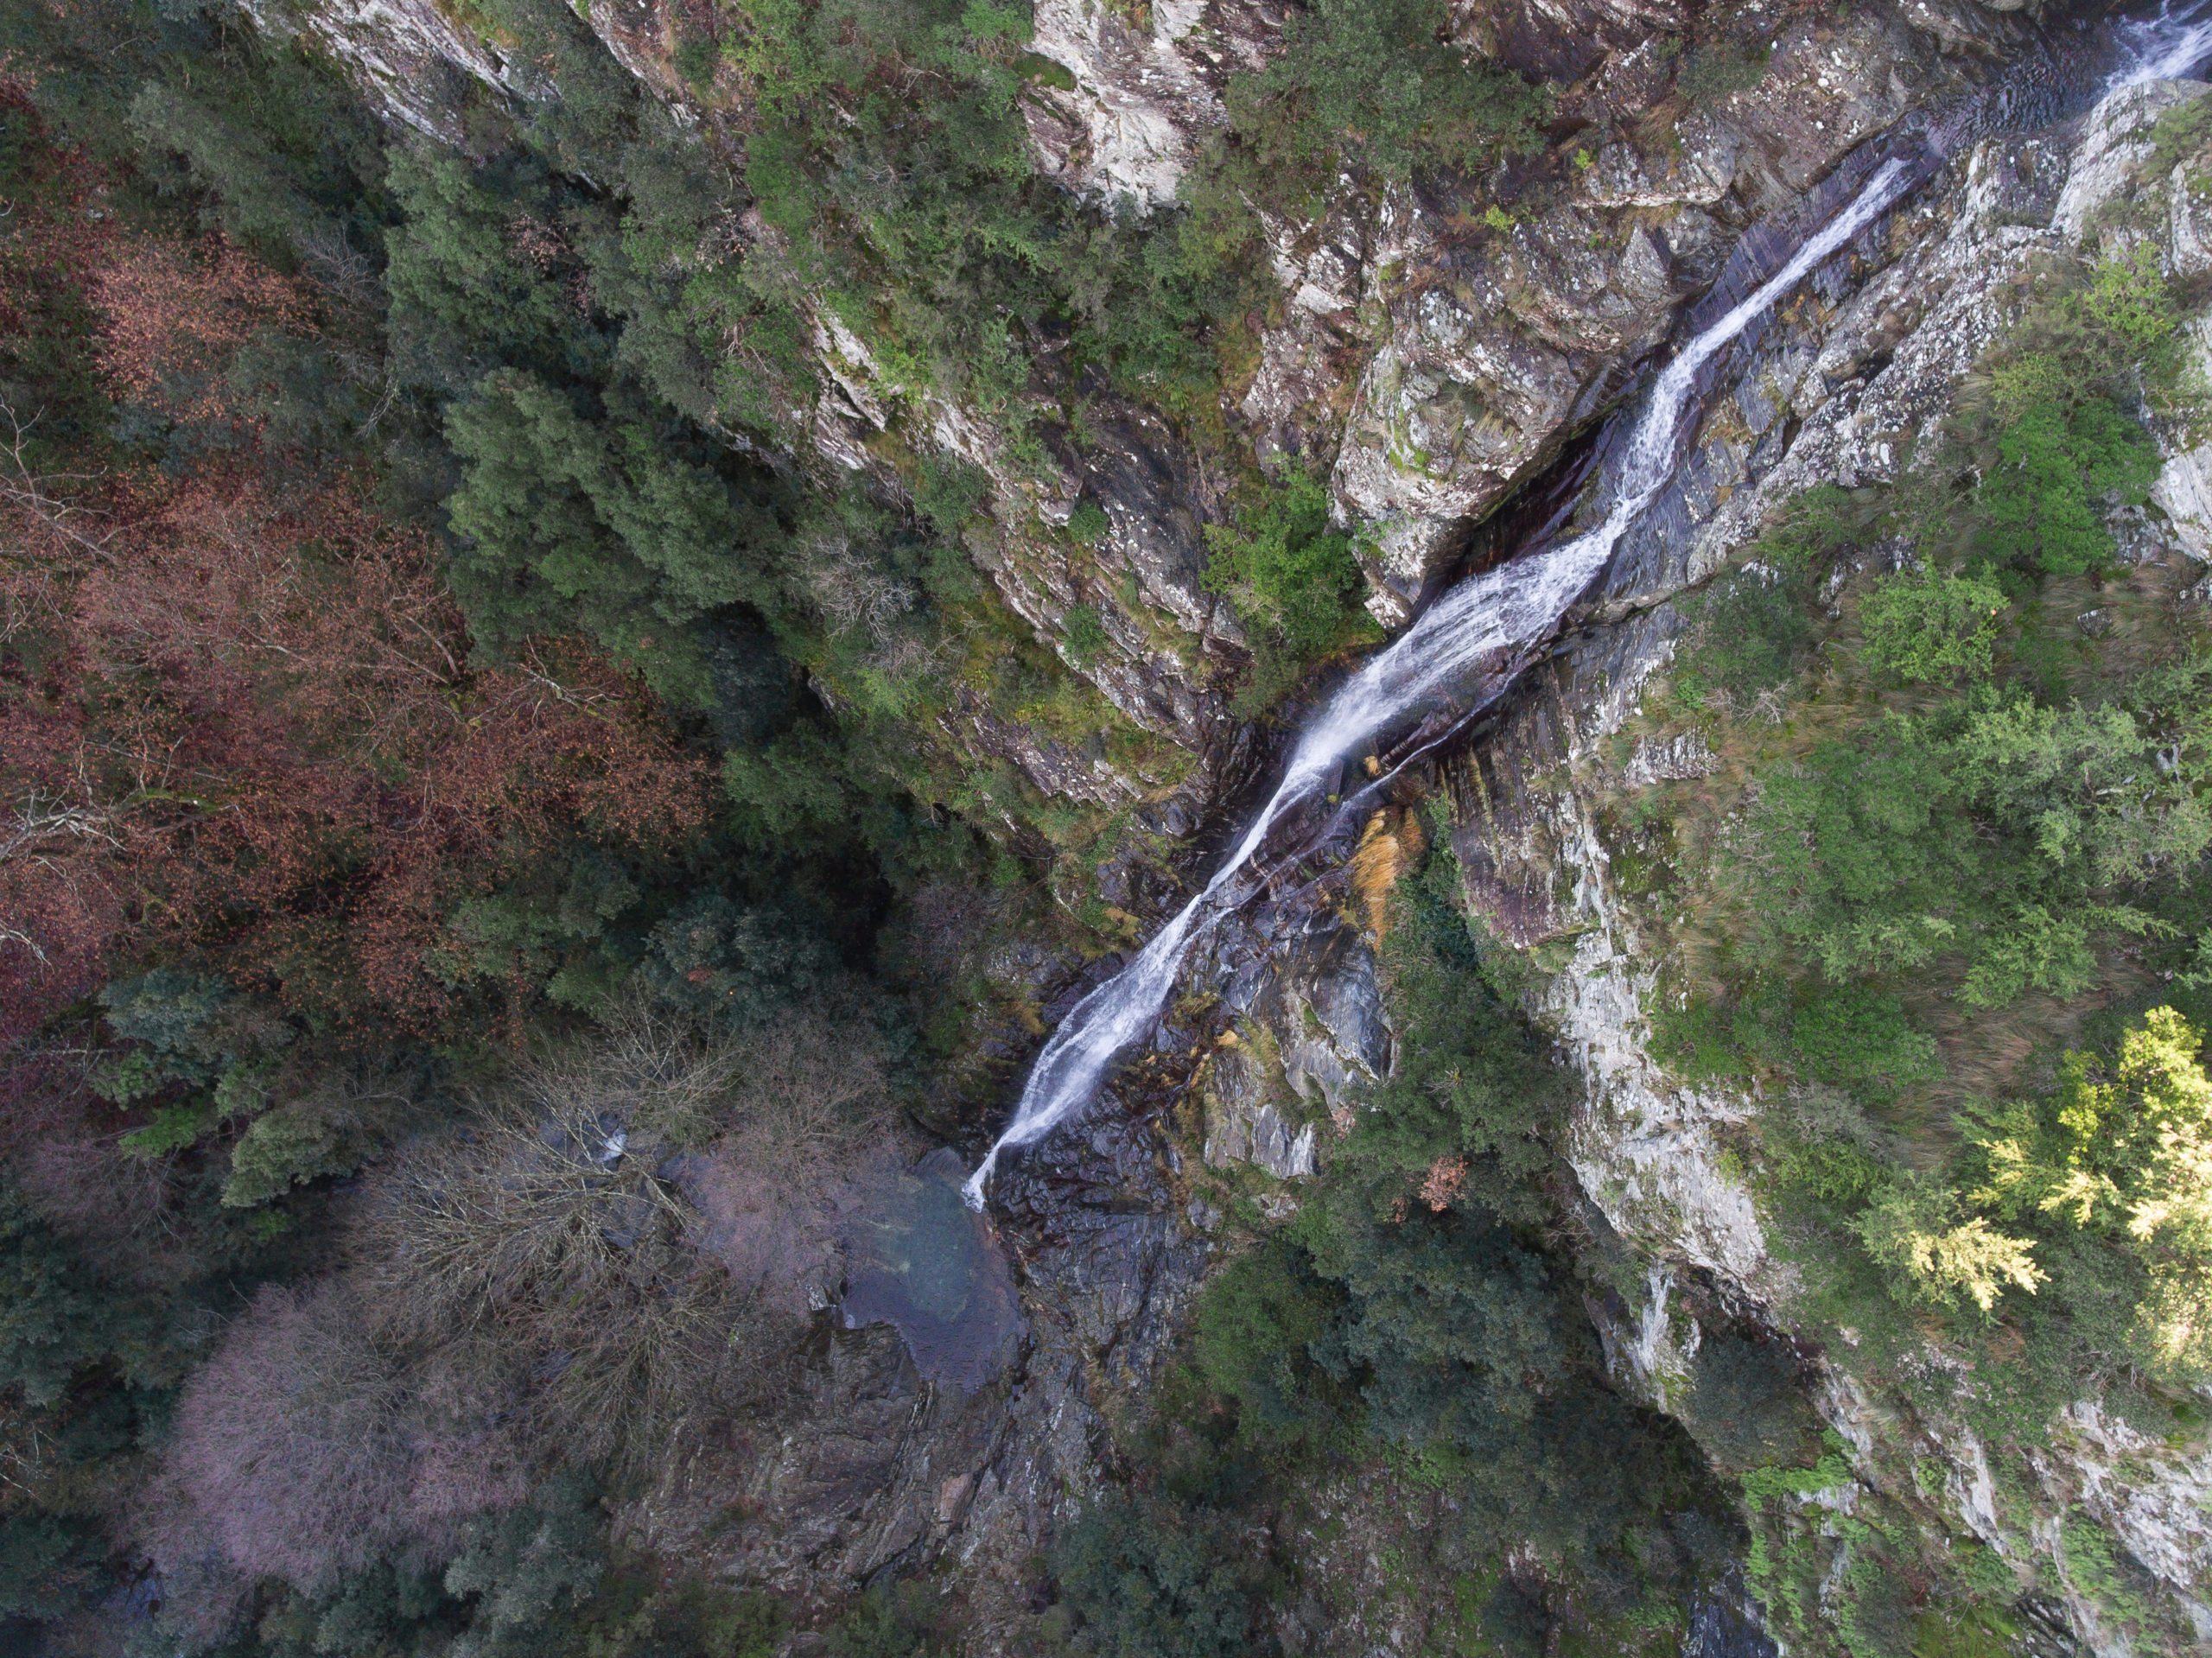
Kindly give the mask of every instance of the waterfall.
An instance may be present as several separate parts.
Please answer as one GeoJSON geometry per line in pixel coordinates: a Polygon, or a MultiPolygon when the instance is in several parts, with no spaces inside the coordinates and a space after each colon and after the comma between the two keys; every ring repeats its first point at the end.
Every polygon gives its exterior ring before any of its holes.
{"type": "Polygon", "coordinates": [[[1338,690],[1300,734],[1279,785],[1240,843],[1205,886],[1121,971],[1083,997],[1046,1044],[1028,1078],[1013,1117],[963,1189],[970,1204],[979,1207],[1001,1150],[1036,1140],[1089,1102],[1113,1059],[1147,1033],[1159,1017],[1189,949],[1224,912],[1223,889],[1247,867],[1285,811],[1323,790],[1352,753],[1446,695],[1495,651],[1538,641],[1599,575],[1617,543],[1668,481],[1676,466],[1701,369],[1797,283],[1890,206],[1913,180],[1907,165],[1893,158],[1875,170],[1853,199],[1763,284],[1681,347],[1656,376],[1609,484],[1607,511],[1596,528],[1464,581],[1428,607],[1408,632],[1363,665],[1338,690]]]}
{"type": "Polygon", "coordinates": [[[2113,27],[2118,51],[2118,61],[2104,88],[2107,93],[2152,80],[2179,78],[2212,55],[2212,0],[2193,0],[2178,7],[2164,0],[2156,13],[2145,16],[2119,20],[2113,27]]]}

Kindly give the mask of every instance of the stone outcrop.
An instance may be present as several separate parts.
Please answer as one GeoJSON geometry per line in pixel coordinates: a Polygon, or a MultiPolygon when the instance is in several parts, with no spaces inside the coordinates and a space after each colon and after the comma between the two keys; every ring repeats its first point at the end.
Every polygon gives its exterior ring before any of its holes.
{"type": "Polygon", "coordinates": [[[509,72],[505,52],[461,25],[437,0],[240,0],[257,27],[276,36],[302,36],[320,52],[348,67],[365,92],[395,118],[416,130],[449,142],[459,140],[457,81],[472,78],[491,86],[508,87],[509,72]]]}

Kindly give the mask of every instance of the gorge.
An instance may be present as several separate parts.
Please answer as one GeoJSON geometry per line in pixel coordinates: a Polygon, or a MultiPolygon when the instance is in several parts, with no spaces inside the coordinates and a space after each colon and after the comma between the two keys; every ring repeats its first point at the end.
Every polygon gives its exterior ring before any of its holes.
{"type": "Polygon", "coordinates": [[[32,1652],[901,1658],[941,1654],[2178,1655],[2212,1642],[2208,900],[2212,147],[2206,6],[1035,0],[24,2],[0,36],[7,562],[0,621],[0,1642],[32,1652]]]}

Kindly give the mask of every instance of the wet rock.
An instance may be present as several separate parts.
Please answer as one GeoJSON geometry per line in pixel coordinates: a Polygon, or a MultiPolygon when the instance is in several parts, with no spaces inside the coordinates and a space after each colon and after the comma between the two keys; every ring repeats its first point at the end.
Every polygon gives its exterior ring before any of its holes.
{"type": "Polygon", "coordinates": [[[1760,1623],[1758,1610],[1738,1585],[1731,1584],[1700,1591],[1692,1604],[1688,1630],[1682,1647],[1681,1658],[1775,1658],[1780,1648],[1760,1623]]]}
{"type": "Polygon", "coordinates": [[[1353,520],[1378,526],[1370,543],[1370,606],[1386,623],[1402,623],[1433,575],[1456,550],[1469,526],[1544,461],[1571,424],[1587,413],[1586,399],[1625,359],[1641,355],[1665,334],[1676,298],[1664,251],[1639,227],[1616,239],[1586,211],[1568,207],[1492,237],[1478,247],[1444,254],[1388,297],[1389,333],[1363,374],[1332,481],[1336,499],[1353,520]]]}
{"type": "Polygon", "coordinates": [[[1007,1395],[1002,1387],[967,1394],[956,1388],[933,1388],[921,1377],[898,1333],[886,1324],[830,1335],[821,1359],[804,1371],[792,1413],[799,1425],[760,1460],[741,1495],[755,1521],[742,1531],[731,1565],[745,1580],[781,1586],[821,1582],[858,1586],[932,1537],[944,1536],[951,1521],[938,1519],[944,1480],[968,1476],[990,1456],[1003,1435],[1007,1395]]]}
{"type": "MultiPolygon", "coordinates": [[[[1460,550],[1472,525],[1554,454],[1562,441],[1632,384],[1632,368],[1674,328],[1681,301],[1714,278],[1712,228],[1788,206],[1869,137],[1895,123],[1910,105],[1961,92],[1964,79],[1894,11],[1868,8],[1833,23],[1797,21],[1779,28],[1768,69],[1754,87],[1678,116],[1662,134],[1619,135],[1597,145],[1569,196],[1512,227],[1410,244],[1382,290],[1370,296],[1388,321],[1362,378],[1332,481],[1342,514],[1370,530],[1370,609],[1391,626],[1408,620],[1412,603],[1460,550]],[[1643,216],[1669,208],[1672,217],[1655,227],[1643,216]]],[[[1591,86],[1658,86],[1662,65],[1637,48],[1610,59],[1591,86]]],[[[1570,100],[1595,118],[1618,111],[1584,91],[1570,100]]]]}

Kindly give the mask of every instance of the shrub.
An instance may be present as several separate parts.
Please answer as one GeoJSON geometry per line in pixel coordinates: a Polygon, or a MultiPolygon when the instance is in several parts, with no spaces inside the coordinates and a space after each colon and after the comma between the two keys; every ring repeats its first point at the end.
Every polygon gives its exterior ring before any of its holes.
{"type": "Polygon", "coordinates": [[[2010,605],[2004,593],[1993,583],[1973,576],[1925,569],[1878,580],[1862,602],[1859,619],[1864,636],[1863,656],[1872,665],[1915,684],[1986,677],[1992,670],[1992,651],[2001,614],[2010,605]]]}
{"type": "Polygon", "coordinates": [[[2212,101],[2198,97],[2163,111],[2152,128],[2152,153],[2145,167],[2148,175],[2163,180],[2176,166],[2197,156],[2212,138],[2212,101]]]}
{"type": "Polygon", "coordinates": [[[2160,869],[2183,867],[2212,841],[2212,821],[2192,791],[2193,762],[2162,768],[2143,718],[2122,707],[2048,708],[2019,694],[1982,689],[1914,717],[1891,715],[1847,742],[1828,742],[1762,775],[1743,847],[1749,854],[1728,877],[1757,896],[1747,943],[1770,953],[1783,943],[1802,950],[1834,981],[1926,964],[1944,950],[1963,950],[1976,1004],[1994,1006],[2033,984],[2063,994],[2084,982],[2098,937],[2149,927],[2148,918],[2098,896],[2160,869]]]}
{"type": "Polygon", "coordinates": [[[896,1585],[875,1587],[862,1595],[826,1633],[830,1658],[950,1658],[956,1648],[945,1636],[940,1607],[931,1605],[933,1597],[919,1585],[896,1585]]]}
{"type": "Polygon", "coordinates": [[[1720,41],[1701,46],[1689,53],[1676,77],[1677,90],[1694,105],[1705,105],[1754,88],[1765,78],[1772,54],[1766,44],[1720,41]]]}
{"type": "Polygon", "coordinates": [[[1277,635],[1291,652],[1304,659],[1344,644],[1361,580],[1350,536],[1330,528],[1326,482],[1315,473],[1294,472],[1240,513],[1232,524],[1206,526],[1209,560],[1204,580],[1208,588],[1230,595],[1249,621],[1277,635]]]}
{"type": "Polygon", "coordinates": [[[1066,649],[1070,660],[1078,668],[1088,668],[1112,643],[1096,607],[1088,604],[1077,604],[1069,609],[1063,620],[1066,649]]]}
{"type": "Polygon", "coordinates": [[[1778,520],[1767,525],[1750,549],[1746,562],[1681,602],[1680,608],[1690,627],[1677,656],[1675,682],[1677,692],[1693,707],[1702,706],[1717,689],[1736,697],[1751,697],[1787,683],[1799,669],[1812,637],[1811,600],[1815,582],[1838,555],[1858,540],[1859,529],[1850,499],[1840,488],[1821,487],[1801,495],[1778,520]]]}
{"type": "Polygon", "coordinates": [[[1900,996],[1858,986],[1821,987],[1793,1009],[1789,1023],[1788,1064],[1802,1079],[1844,1087],[1862,1101],[1878,1102],[1895,1098],[1899,1093],[1939,1080],[1943,1068],[1935,1039],[1909,1024],[1900,996]]]}
{"type": "Polygon", "coordinates": [[[2104,562],[2114,544],[2096,509],[2105,497],[2134,502],[2144,498],[2157,471],[2157,452],[2140,426],[2109,399],[2097,397],[2069,408],[2047,395],[2024,400],[1996,438],[1997,464],[1984,478],[1974,497],[1979,517],[1978,546],[1991,557],[2054,575],[2080,575],[2104,562]]]}
{"type": "Polygon", "coordinates": [[[1699,1344],[1694,1364],[1692,1388],[1682,1409],[1700,1441],[1727,1471],[1739,1472],[1760,1466],[1798,1464],[1818,1445],[1820,1425],[1799,1385],[1796,1359],[1783,1342],[1750,1339],[1723,1331],[1707,1335],[1699,1344]]]}
{"type": "Polygon", "coordinates": [[[1102,505],[1094,499],[1086,497],[1077,504],[1070,517],[1068,529],[1076,540],[1088,547],[1096,547],[1102,543],[1110,532],[1110,519],[1102,505]]]}

